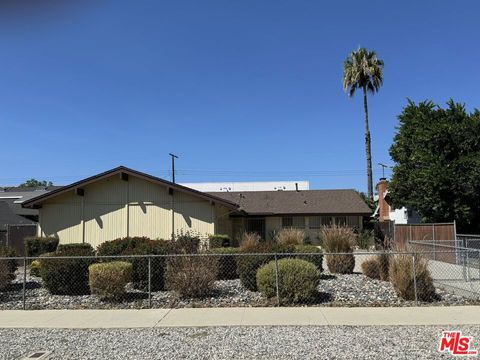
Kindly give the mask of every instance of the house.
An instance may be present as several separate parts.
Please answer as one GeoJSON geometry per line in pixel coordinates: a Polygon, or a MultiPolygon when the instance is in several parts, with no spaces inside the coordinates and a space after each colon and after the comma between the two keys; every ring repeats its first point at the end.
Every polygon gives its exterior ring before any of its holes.
{"type": "Polygon", "coordinates": [[[392,208],[389,202],[388,182],[385,178],[381,178],[377,186],[378,198],[377,196],[378,204],[373,216],[378,217],[378,221],[381,222],[392,221],[396,224],[417,224],[421,222],[421,218],[418,212],[410,208],[404,207],[397,209],[392,208]]]}
{"type": "Polygon", "coordinates": [[[8,204],[13,213],[35,222],[39,221],[38,220],[38,210],[34,209],[24,208],[21,206],[22,202],[46,193],[61,187],[59,186],[48,186],[46,187],[0,187],[0,202],[4,202],[8,204]]]}
{"type": "Polygon", "coordinates": [[[371,215],[370,209],[355,190],[349,189],[342,190],[255,191],[247,192],[215,192],[210,194],[238,204],[238,210],[231,213],[227,222],[218,225],[233,238],[237,238],[242,232],[258,232],[263,238],[271,239],[283,228],[296,228],[304,230],[310,241],[314,243],[318,241],[318,235],[321,227],[335,224],[359,229],[363,228],[363,218],[371,215]]]}
{"type": "Polygon", "coordinates": [[[233,237],[244,231],[256,231],[266,237],[273,231],[286,227],[300,227],[312,233],[317,233],[320,226],[335,223],[361,227],[362,217],[371,215],[370,210],[354,190],[326,190],[206,193],[164,180],[154,176],[121,166],[116,168],[46,193],[23,202],[22,207],[29,209],[37,209],[39,213],[38,236],[58,236],[61,243],[86,242],[95,247],[105,241],[127,236],[146,236],[154,239],[161,238],[166,239],[181,231],[193,231],[203,236],[216,233],[225,233],[233,237]]]}

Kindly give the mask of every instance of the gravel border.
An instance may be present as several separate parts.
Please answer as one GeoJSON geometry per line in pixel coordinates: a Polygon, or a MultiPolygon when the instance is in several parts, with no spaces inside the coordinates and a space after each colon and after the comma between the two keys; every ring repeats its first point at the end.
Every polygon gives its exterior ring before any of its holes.
{"type": "Polygon", "coordinates": [[[376,327],[346,326],[293,327],[219,327],[197,328],[164,328],[108,330],[104,329],[88,330],[46,329],[0,329],[1,359],[17,359],[34,351],[45,350],[53,352],[49,359],[163,359],[354,359],[447,359],[451,356],[437,352],[438,343],[443,330],[461,330],[465,336],[474,336],[474,344],[477,348],[480,335],[480,326],[380,326],[376,327]]]}
{"type": "MultiPolygon", "coordinates": [[[[390,282],[371,279],[359,273],[340,275],[332,275],[325,271],[322,276],[315,301],[298,306],[337,306],[350,307],[373,306],[416,306],[415,302],[402,300],[396,294],[390,282]]],[[[77,296],[70,296],[52,295],[43,287],[41,278],[27,275],[26,309],[114,309],[149,308],[147,293],[130,288],[125,300],[121,302],[106,302],[93,295],[77,296]]],[[[260,293],[246,290],[237,279],[216,281],[214,293],[210,297],[199,299],[178,299],[174,292],[168,291],[152,292],[152,308],[212,307],[243,307],[276,306],[275,299],[267,299],[260,293]]],[[[7,290],[0,293],[0,309],[22,309],[23,305],[22,299],[23,273],[18,270],[16,278],[7,290]]],[[[435,306],[466,305],[479,304],[479,300],[474,300],[437,288],[438,300],[427,303],[418,302],[418,305],[435,306]]]]}

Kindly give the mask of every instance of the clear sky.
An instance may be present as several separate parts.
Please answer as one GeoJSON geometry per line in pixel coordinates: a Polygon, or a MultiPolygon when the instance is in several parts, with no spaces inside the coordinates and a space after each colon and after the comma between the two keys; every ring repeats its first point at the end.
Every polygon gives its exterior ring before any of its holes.
{"type": "Polygon", "coordinates": [[[2,7],[0,25],[0,184],[17,184],[32,176],[64,184],[121,165],[165,177],[170,164],[169,151],[179,155],[177,181],[309,180],[312,188],[355,188],[366,191],[363,111],[361,94],[350,100],[342,89],[342,63],[348,53],[360,45],[376,51],[385,64],[384,85],[378,94],[369,98],[375,180],[382,175],[377,162],[391,164],[388,153],[399,115],[408,97],[416,101],[430,99],[442,105],[450,98],[465,103],[469,110],[480,106],[480,30],[478,1],[279,1],[180,0],[172,1],[92,1],[69,7],[50,1],[50,7],[31,9],[35,1],[21,0],[25,6],[21,9],[2,7]]]}

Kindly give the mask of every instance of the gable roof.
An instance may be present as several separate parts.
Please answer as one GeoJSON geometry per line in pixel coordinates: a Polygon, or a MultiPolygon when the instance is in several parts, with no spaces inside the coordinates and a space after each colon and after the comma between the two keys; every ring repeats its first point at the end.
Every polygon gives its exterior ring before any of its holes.
{"type": "Polygon", "coordinates": [[[22,203],[22,207],[27,208],[33,208],[39,205],[46,200],[75,189],[95,182],[113,175],[123,173],[140,178],[148,181],[166,186],[181,192],[187,193],[198,197],[218,203],[233,209],[237,209],[238,205],[234,202],[229,201],[229,200],[195,190],[157,177],[138,171],[122,166],[120,166],[115,168],[65,186],[59,188],[25,201],[22,203]]]}
{"type": "Polygon", "coordinates": [[[0,229],[2,229],[6,228],[6,225],[30,224],[35,224],[35,222],[18,215],[15,214],[7,203],[3,201],[0,201],[0,229]]]}
{"type": "Polygon", "coordinates": [[[240,192],[215,192],[210,194],[240,204],[240,210],[242,210],[250,215],[287,215],[304,214],[355,215],[370,216],[372,212],[356,191],[351,189],[345,189],[343,190],[314,190],[292,191],[262,191],[240,192]]]}

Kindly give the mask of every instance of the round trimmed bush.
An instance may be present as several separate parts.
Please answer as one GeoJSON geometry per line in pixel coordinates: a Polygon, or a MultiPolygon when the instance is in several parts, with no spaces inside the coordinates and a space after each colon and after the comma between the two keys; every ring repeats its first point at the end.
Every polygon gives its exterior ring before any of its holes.
{"type": "Polygon", "coordinates": [[[312,255],[298,255],[294,258],[296,258],[308,261],[316,265],[317,269],[321,272],[323,271],[323,251],[315,245],[295,245],[295,253],[302,254],[314,254],[312,255]]]}
{"type": "Polygon", "coordinates": [[[82,295],[89,294],[88,271],[88,267],[94,262],[94,258],[56,259],[51,257],[67,257],[80,256],[89,257],[94,256],[94,249],[88,244],[68,244],[66,245],[59,245],[56,252],[52,253],[43,254],[40,259],[40,275],[46,287],[52,294],[61,295],[82,295]]]}
{"type": "Polygon", "coordinates": [[[229,236],[227,235],[219,234],[209,235],[209,248],[211,249],[218,248],[227,247],[231,246],[231,242],[229,236]]]}
{"type": "MultiPolygon", "coordinates": [[[[168,242],[163,240],[152,240],[146,237],[126,237],[102,243],[97,249],[97,255],[102,256],[129,255],[163,255],[168,254],[171,248],[168,242]]],[[[146,258],[126,258],[123,260],[132,263],[132,281],[135,288],[145,290],[148,288],[148,259],[146,258]]],[[[154,291],[164,290],[165,286],[165,257],[151,257],[151,289],[154,291]]],[[[107,259],[105,261],[113,261],[116,259],[107,259]]]]}
{"type": "Polygon", "coordinates": [[[39,260],[34,260],[30,265],[30,275],[32,276],[39,277],[40,275],[40,270],[41,264],[39,260]]]}
{"type": "Polygon", "coordinates": [[[132,263],[121,261],[113,261],[113,262],[93,264],[89,266],[89,284],[91,293],[97,295],[101,298],[107,300],[119,300],[123,298],[125,294],[125,286],[131,281],[132,273],[132,263]]]}
{"type": "Polygon", "coordinates": [[[29,257],[35,257],[45,253],[53,252],[56,250],[59,243],[59,237],[34,237],[26,237],[24,240],[25,254],[29,257]]]}
{"type": "MultiPolygon", "coordinates": [[[[316,266],[312,263],[304,260],[288,258],[277,261],[278,270],[279,298],[280,304],[300,303],[314,300],[320,280],[320,272],[316,266]]],[[[258,290],[266,296],[270,298],[276,296],[276,266],[275,261],[271,261],[266,265],[262,266],[257,272],[256,277],[258,290]]]]}
{"type": "Polygon", "coordinates": [[[240,253],[240,248],[228,247],[222,247],[220,248],[216,248],[210,249],[210,253],[216,254],[220,255],[215,257],[218,261],[218,267],[217,280],[229,280],[238,278],[237,265],[237,258],[236,254],[240,253]]]}
{"type": "Polygon", "coordinates": [[[237,266],[239,277],[243,286],[250,291],[257,291],[257,286],[256,275],[259,268],[273,260],[275,257],[274,253],[277,253],[277,259],[287,257],[281,253],[294,253],[294,247],[290,245],[282,245],[270,243],[262,243],[254,246],[250,246],[245,249],[241,249],[240,253],[247,254],[237,256],[237,266]]]}

